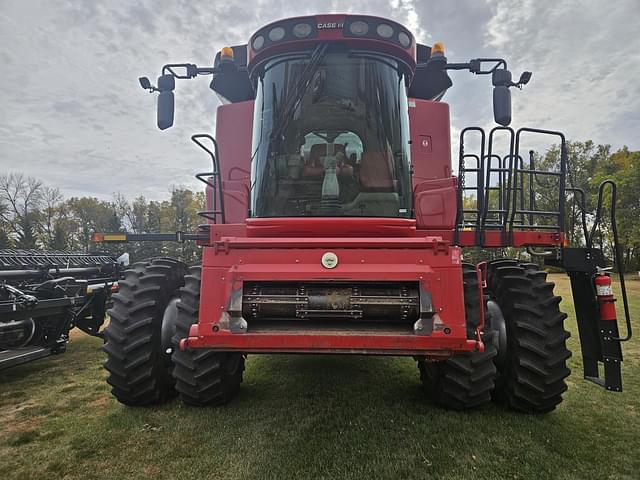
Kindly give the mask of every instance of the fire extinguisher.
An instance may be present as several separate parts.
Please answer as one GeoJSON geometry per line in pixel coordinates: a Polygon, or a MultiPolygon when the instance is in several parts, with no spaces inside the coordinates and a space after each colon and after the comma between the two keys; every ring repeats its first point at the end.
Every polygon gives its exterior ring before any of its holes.
{"type": "MultiPolygon", "coordinates": [[[[596,296],[599,306],[600,320],[606,322],[612,321],[617,322],[617,318],[615,306],[615,298],[613,293],[611,277],[607,271],[611,268],[603,268],[597,267],[597,271],[594,282],[596,291],[596,296]]],[[[611,327],[609,331],[614,330],[611,327]]],[[[613,324],[617,326],[617,323],[613,324]]]]}
{"type": "Polygon", "coordinates": [[[622,360],[622,354],[619,334],[616,315],[615,302],[610,274],[606,271],[611,269],[597,267],[597,271],[594,279],[594,283],[599,312],[598,328],[600,337],[601,347],[601,360],[604,365],[605,381],[605,385],[608,390],[617,391],[622,391],[621,380],[621,371],[620,364],[622,360]]]}

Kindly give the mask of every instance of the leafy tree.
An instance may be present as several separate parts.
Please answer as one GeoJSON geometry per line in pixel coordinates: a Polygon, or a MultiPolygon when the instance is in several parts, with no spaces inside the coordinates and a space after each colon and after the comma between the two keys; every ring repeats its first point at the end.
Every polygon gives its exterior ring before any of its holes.
{"type": "Polygon", "coordinates": [[[40,232],[41,234],[41,242],[44,248],[55,250],[63,250],[68,248],[69,237],[71,232],[69,230],[70,225],[67,219],[67,211],[63,196],[57,187],[44,186],[42,190],[42,203],[40,232]]]}
{"type": "MultiPolygon", "coordinates": [[[[616,204],[617,216],[617,222],[621,252],[625,269],[640,270],[640,152],[632,152],[625,147],[612,154],[606,161],[600,162],[591,180],[592,200],[595,204],[597,188],[604,179],[613,179],[617,186],[617,200],[616,204]]],[[[606,238],[610,252],[613,247],[611,225],[606,215],[603,215],[603,244],[606,238]]],[[[611,195],[606,195],[603,202],[608,212],[611,208],[611,195]]]]}
{"type": "Polygon", "coordinates": [[[27,177],[20,173],[13,173],[0,176],[0,198],[4,206],[0,212],[0,218],[10,233],[5,235],[13,234],[16,247],[26,249],[33,249],[37,247],[37,235],[39,224],[39,209],[42,203],[42,182],[32,177],[27,177]]]}
{"type": "Polygon", "coordinates": [[[8,207],[2,197],[0,195],[0,249],[5,248],[11,248],[11,240],[9,234],[9,224],[4,220],[8,214],[8,207]]]}
{"type": "Polygon", "coordinates": [[[82,197],[80,198],[71,198],[68,203],[69,207],[77,222],[77,229],[75,233],[76,243],[83,251],[89,251],[91,245],[90,240],[93,233],[98,232],[118,232],[121,228],[121,220],[116,211],[115,204],[99,200],[92,197],[82,197]]]}

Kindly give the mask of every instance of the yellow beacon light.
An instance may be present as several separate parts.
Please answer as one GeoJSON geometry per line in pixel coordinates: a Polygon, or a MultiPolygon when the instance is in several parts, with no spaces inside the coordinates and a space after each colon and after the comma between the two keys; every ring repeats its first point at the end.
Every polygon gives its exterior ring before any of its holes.
{"type": "Polygon", "coordinates": [[[441,54],[444,55],[445,51],[444,43],[442,42],[436,42],[432,45],[431,50],[431,55],[437,54],[441,54]]]}
{"type": "Polygon", "coordinates": [[[234,55],[233,50],[231,47],[223,47],[220,51],[220,58],[223,59],[232,60],[234,59],[234,55]]]}

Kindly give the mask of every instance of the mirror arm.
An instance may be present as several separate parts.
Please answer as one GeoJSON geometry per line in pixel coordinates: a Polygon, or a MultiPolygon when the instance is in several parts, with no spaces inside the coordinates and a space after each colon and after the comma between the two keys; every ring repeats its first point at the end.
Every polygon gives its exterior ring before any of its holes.
{"type": "Polygon", "coordinates": [[[480,58],[471,60],[467,63],[447,63],[444,68],[447,70],[468,70],[472,73],[477,74],[492,74],[496,70],[500,68],[507,69],[507,62],[501,58],[480,58]],[[482,64],[488,62],[493,63],[493,65],[488,69],[482,70],[482,64]]]}
{"type": "Polygon", "coordinates": [[[208,75],[218,73],[218,68],[214,67],[199,67],[194,64],[185,63],[183,64],[167,64],[163,66],[162,70],[162,74],[169,74],[173,75],[177,79],[189,79],[194,78],[199,75],[208,75]],[[183,74],[178,73],[174,70],[178,68],[185,68],[185,73],[183,74]]]}
{"type": "Polygon", "coordinates": [[[444,66],[446,70],[471,70],[471,63],[448,63],[444,66]]]}
{"type": "Polygon", "coordinates": [[[210,75],[214,74],[219,73],[219,69],[215,67],[198,67],[197,70],[197,74],[200,75],[210,75]]]}
{"type": "Polygon", "coordinates": [[[169,73],[178,79],[187,79],[194,78],[197,74],[197,66],[194,64],[185,63],[183,64],[167,64],[163,66],[162,71],[162,75],[169,73]],[[184,68],[187,73],[182,75],[175,72],[173,68],[184,68]]]}

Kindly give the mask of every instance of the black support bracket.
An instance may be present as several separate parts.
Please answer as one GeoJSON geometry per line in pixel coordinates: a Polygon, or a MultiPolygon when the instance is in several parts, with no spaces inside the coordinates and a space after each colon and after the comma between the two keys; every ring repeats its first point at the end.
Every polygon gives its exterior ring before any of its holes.
{"type": "Polygon", "coordinates": [[[623,359],[617,322],[601,320],[600,309],[595,290],[594,280],[599,268],[604,268],[606,264],[603,253],[600,249],[592,248],[564,248],[562,251],[561,266],[565,268],[570,278],[582,353],[584,372],[584,378],[611,391],[622,392],[621,363],[623,359]],[[603,379],[600,375],[599,363],[603,364],[603,379]]]}

